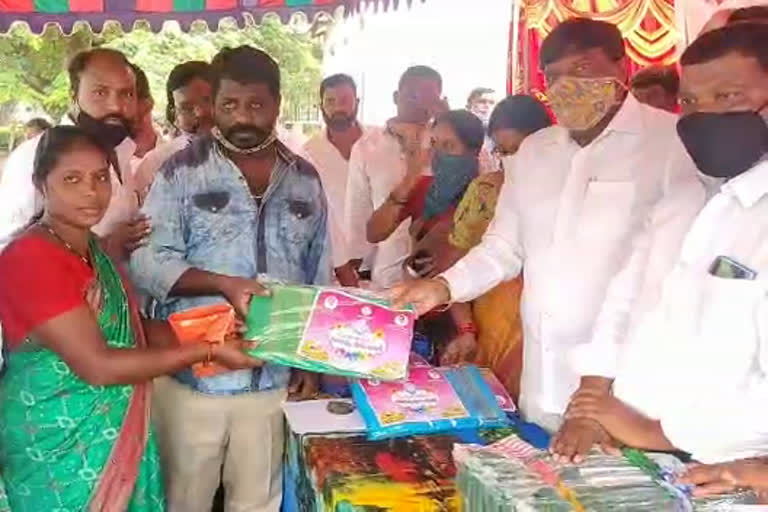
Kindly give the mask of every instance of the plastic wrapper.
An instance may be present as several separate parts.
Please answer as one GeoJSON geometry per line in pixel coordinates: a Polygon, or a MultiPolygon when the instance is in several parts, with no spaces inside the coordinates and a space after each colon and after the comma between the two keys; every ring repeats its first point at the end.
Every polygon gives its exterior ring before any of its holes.
{"type": "MultiPolygon", "coordinates": [[[[227,304],[214,305],[198,307],[171,314],[168,319],[170,325],[181,344],[208,342],[222,343],[227,335],[235,332],[235,313],[233,308],[227,304]]],[[[214,363],[197,363],[191,368],[197,377],[208,377],[230,371],[214,363]]]]}
{"type": "Polygon", "coordinates": [[[488,368],[479,368],[482,374],[491,391],[496,398],[497,402],[502,410],[508,413],[516,413],[517,409],[516,404],[506,389],[493,372],[493,371],[488,368]]]}
{"type": "Polygon", "coordinates": [[[352,394],[366,424],[369,439],[376,440],[419,434],[446,432],[460,429],[501,427],[510,425],[508,417],[501,409],[479,370],[473,366],[446,368],[436,368],[417,364],[409,369],[408,380],[400,382],[384,382],[377,380],[362,380],[352,383],[352,394]]]}
{"type": "Polygon", "coordinates": [[[481,510],[485,512],[546,510],[551,511],[645,511],[662,512],[726,510],[729,505],[753,503],[752,496],[735,495],[705,500],[692,500],[689,490],[674,485],[674,479],[685,467],[677,458],[667,455],[645,455],[635,451],[627,456],[609,456],[593,450],[580,465],[557,464],[546,451],[536,449],[513,435],[490,446],[458,445],[454,448],[454,456],[458,469],[457,484],[461,492],[464,510],[481,510]]]}
{"type": "Polygon", "coordinates": [[[246,339],[259,341],[258,346],[247,351],[254,357],[270,362],[315,372],[341,376],[387,380],[405,379],[415,319],[412,310],[393,310],[386,299],[363,290],[359,290],[273,284],[269,286],[271,297],[253,297],[248,315],[246,339]]]}

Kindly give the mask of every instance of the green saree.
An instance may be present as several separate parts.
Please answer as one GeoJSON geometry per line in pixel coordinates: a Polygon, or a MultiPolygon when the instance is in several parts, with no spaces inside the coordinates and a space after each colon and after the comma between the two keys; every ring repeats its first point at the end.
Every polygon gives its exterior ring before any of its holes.
{"type": "MultiPolygon", "coordinates": [[[[149,384],[104,386],[92,386],[82,380],[53,352],[29,339],[8,354],[5,371],[0,380],[0,480],[4,482],[8,503],[12,512],[161,512],[165,510],[164,496],[156,446],[149,424],[149,384]]],[[[117,269],[96,243],[91,242],[92,266],[102,288],[103,304],[98,321],[108,346],[127,349],[145,345],[140,320],[117,269]]],[[[0,489],[0,512],[4,509],[0,489]]]]}

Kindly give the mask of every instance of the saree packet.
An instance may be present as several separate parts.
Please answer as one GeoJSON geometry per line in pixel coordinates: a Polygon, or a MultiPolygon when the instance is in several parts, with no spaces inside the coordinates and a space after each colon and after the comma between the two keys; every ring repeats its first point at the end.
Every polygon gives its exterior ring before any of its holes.
{"type": "Polygon", "coordinates": [[[366,290],[274,284],[268,284],[271,295],[267,297],[252,297],[247,321],[246,339],[258,341],[258,346],[247,351],[251,356],[273,363],[319,373],[358,378],[375,378],[383,380],[405,379],[413,334],[415,315],[411,309],[394,310],[387,299],[366,290]]]}
{"type": "Polygon", "coordinates": [[[507,390],[490,368],[480,368],[480,371],[486,383],[495,397],[500,408],[507,413],[516,413],[518,410],[514,401],[507,390]]]}
{"type": "Polygon", "coordinates": [[[465,510],[502,511],[531,510],[612,512],[618,510],[669,512],[729,510],[731,505],[750,503],[744,496],[730,496],[713,499],[692,498],[690,492],[675,484],[674,479],[685,471],[685,465],[672,455],[625,451],[623,455],[607,455],[596,449],[591,451],[581,464],[559,463],[545,450],[535,448],[514,434],[488,446],[458,444],[454,446],[454,459],[457,465],[457,483],[465,510]]]}
{"type": "Polygon", "coordinates": [[[510,421],[500,407],[478,368],[472,366],[437,368],[423,365],[409,367],[408,377],[405,381],[385,382],[377,379],[359,380],[352,383],[352,396],[366,424],[369,440],[376,440],[413,435],[448,432],[462,429],[503,427],[510,425],[510,421]]]}
{"type": "MultiPolygon", "coordinates": [[[[197,307],[171,314],[168,319],[172,329],[182,344],[188,344],[205,342],[212,343],[223,343],[227,335],[235,332],[235,312],[231,305],[227,304],[212,305],[197,307]]],[[[208,363],[202,362],[194,364],[192,368],[194,373],[197,377],[209,377],[230,371],[215,363],[208,363]]]]}

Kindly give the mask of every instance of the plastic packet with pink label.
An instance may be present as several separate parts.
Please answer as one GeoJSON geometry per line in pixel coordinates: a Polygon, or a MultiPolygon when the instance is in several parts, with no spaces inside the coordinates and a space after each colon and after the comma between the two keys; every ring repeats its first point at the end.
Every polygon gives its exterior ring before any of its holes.
{"type": "Polygon", "coordinates": [[[378,380],[360,380],[352,384],[352,393],[358,408],[366,423],[369,439],[376,440],[410,435],[442,432],[482,427],[487,428],[507,426],[511,423],[501,409],[479,370],[473,366],[438,368],[422,365],[409,367],[408,380],[400,382],[385,382],[378,380]]]}
{"type": "Polygon", "coordinates": [[[253,297],[248,317],[246,338],[260,342],[257,347],[248,351],[250,355],[271,362],[315,372],[351,377],[396,380],[406,378],[415,318],[413,310],[393,310],[388,300],[366,290],[329,288],[310,286],[270,285],[271,297],[253,297]]]}

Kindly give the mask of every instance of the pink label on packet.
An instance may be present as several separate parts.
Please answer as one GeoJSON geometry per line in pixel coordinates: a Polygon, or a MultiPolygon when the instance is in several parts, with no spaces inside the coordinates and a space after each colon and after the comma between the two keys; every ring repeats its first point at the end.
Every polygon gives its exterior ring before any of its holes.
{"type": "Polygon", "coordinates": [[[411,422],[419,422],[463,418],[470,416],[449,381],[436,369],[424,367],[410,367],[408,382],[381,382],[373,380],[360,382],[381,425],[386,426],[411,422]]]}
{"type": "Polygon", "coordinates": [[[300,344],[296,352],[302,357],[333,365],[343,370],[374,376],[387,380],[405,379],[412,337],[414,320],[412,311],[395,311],[370,301],[340,291],[324,290],[317,295],[300,344]]]}

